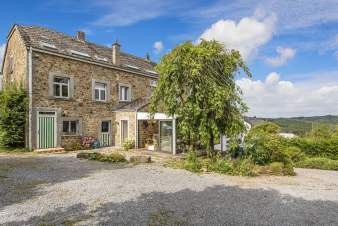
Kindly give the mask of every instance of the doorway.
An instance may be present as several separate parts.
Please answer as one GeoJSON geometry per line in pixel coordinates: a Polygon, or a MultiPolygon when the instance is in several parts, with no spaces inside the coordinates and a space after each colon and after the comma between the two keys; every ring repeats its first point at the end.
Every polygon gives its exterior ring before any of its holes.
{"type": "Polygon", "coordinates": [[[173,132],[172,127],[172,121],[160,121],[160,130],[159,128],[160,134],[159,139],[160,147],[160,151],[172,153],[173,138],[172,136],[173,132]]]}
{"type": "Polygon", "coordinates": [[[106,147],[111,146],[111,121],[102,121],[101,124],[101,146],[106,147]]]}
{"type": "Polygon", "coordinates": [[[128,133],[128,120],[121,120],[121,146],[122,146],[124,142],[128,139],[129,134],[128,133]]]}
{"type": "Polygon", "coordinates": [[[56,112],[38,112],[38,123],[37,127],[38,127],[37,133],[37,137],[38,149],[40,149],[55,148],[57,143],[57,137],[56,116],[56,112]]]}

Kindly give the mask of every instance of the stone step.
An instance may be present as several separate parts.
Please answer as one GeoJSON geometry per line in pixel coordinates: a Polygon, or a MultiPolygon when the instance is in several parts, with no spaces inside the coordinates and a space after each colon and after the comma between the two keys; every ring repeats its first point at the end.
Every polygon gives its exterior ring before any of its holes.
{"type": "Polygon", "coordinates": [[[59,147],[57,148],[52,148],[42,149],[38,149],[34,150],[34,152],[39,153],[61,153],[65,152],[64,148],[59,147]]]}

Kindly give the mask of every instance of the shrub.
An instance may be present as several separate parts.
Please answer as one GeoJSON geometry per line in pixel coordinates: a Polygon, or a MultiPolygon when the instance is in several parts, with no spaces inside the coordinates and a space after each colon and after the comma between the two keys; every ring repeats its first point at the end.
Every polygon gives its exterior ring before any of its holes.
{"type": "Polygon", "coordinates": [[[338,160],[334,160],[326,158],[320,157],[313,157],[311,158],[307,158],[300,162],[296,163],[296,167],[305,168],[321,169],[326,170],[338,170],[338,160]]]}
{"type": "Polygon", "coordinates": [[[112,153],[108,155],[104,155],[100,153],[96,152],[91,152],[89,153],[87,152],[77,153],[77,158],[83,159],[94,160],[104,162],[117,163],[121,162],[125,162],[127,161],[123,155],[118,153],[112,153]]]}
{"type": "Polygon", "coordinates": [[[291,146],[292,147],[287,147],[285,150],[286,155],[290,158],[292,162],[298,162],[304,159],[305,157],[305,155],[301,149],[297,147],[291,146]]]}
{"type": "Polygon", "coordinates": [[[243,159],[245,160],[238,159],[233,162],[232,173],[233,175],[248,176],[254,176],[258,175],[256,169],[255,164],[250,160],[252,159],[243,159]]]}
{"type": "Polygon", "coordinates": [[[81,146],[85,149],[89,149],[93,146],[92,145],[96,140],[96,138],[91,136],[85,136],[81,137],[81,146]]]}
{"type": "Polygon", "coordinates": [[[214,172],[225,173],[223,174],[231,173],[232,170],[231,163],[229,160],[225,159],[218,159],[220,160],[212,161],[210,160],[205,162],[206,164],[207,171],[214,172]]]}
{"type": "Polygon", "coordinates": [[[187,154],[187,157],[185,161],[184,160],[183,168],[190,171],[195,172],[201,172],[203,165],[202,161],[197,157],[197,153],[195,151],[191,150],[189,150],[187,154]]]}
{"type": "Polygon", "coordinates": [[[83,148],[80,142],[72,142],[71,144],[66,146],[65,149],[67,151],[75,151],[82,150],[83,148]]]}
{"type": "Polygon", "coordinates": [[[5,146],[12,147],[23,147],[25,143],[25,131],[26,121],[28,109],[28,101],[26,93],[22,87],[9,86],[2,92],[0,92],[0,143],[5,146]]]}
{"type": "Polygon", "coordinates": [[[295,173],[292,164],[288,163],[277,162],[273,162],[268,165],[262,166],[260,166],[258,170],[259,174],[263,174],[280,176],[284,176],[288,175],[291,176],[295,175],[295,173]]]}
{"type": "Polygon", "coordinates": [[[129,151],[127,150],[131,149],[135,148],[135,141],[133,140],[127,140],[125,141],[124,141],[123,145],[122,145],[124,150],[129,151]]]}
{"type": "Polygon", "coordinates": [[[292,146],[297,147],[302,150],[305,155],[313,157],[324,157],[338,160],[338,139],[333,138],[327,139],[323,139],[301,138],[296,138],[292,139],[284,140],[285,145],[288,146],[292,146]]]}

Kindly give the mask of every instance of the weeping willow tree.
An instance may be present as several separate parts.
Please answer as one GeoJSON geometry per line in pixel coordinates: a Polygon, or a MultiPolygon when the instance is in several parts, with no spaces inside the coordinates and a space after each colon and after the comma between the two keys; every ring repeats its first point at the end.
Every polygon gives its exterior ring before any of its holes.
{"type": "Polygon", "coordinates": [[[251,74],[243,59],[238,51],[224,49],[224,46],[215,41],[208,41],[202,40],[198,45],[188,42],[178,46],[162,58],[156,69],[159,72],[160,76],[157,86],[151,98],[150,108],[151,114],[160,111],[172,116],[175,115],[179,117],[177,125],[180,134],[183,140],[189,144],[190,148],[194,149],[197,143],[201,144],[206,147],[210,154],[213,150],[215,141],[219,138],[220,134],[226,134],[232,138],[245,130],[243,118],[243,114],[247,111],[247,107],[241,98],[241,89],[236,85],[235,78],[237,74],[244,73],[251,78],[251,74]]]}

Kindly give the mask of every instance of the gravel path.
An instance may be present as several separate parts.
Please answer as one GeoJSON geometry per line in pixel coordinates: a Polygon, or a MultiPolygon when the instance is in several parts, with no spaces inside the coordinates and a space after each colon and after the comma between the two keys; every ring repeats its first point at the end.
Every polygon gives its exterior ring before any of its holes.
{"type": "Polygon", "coordinates": [[[22,156],[0,156],[0,225],[338,225],[338,171],[328,171],[297,169],[297,177],[267,177],[247,178],[226,176],[214,174],[202,175],[193,174],[183,170],[177,170],[154,165],[116,165],[76,159],[72,154],[61,154],[57,155],[37,156],[32,155],[22,156]]]}

